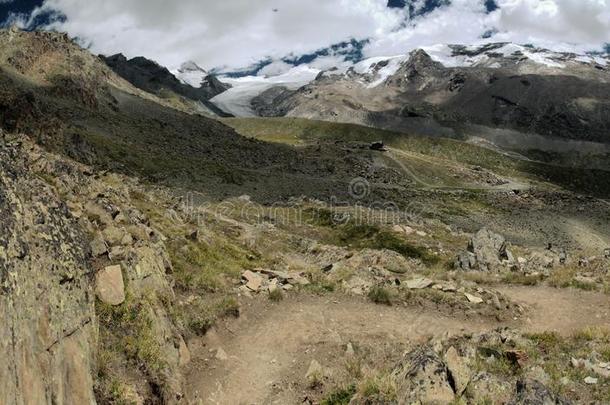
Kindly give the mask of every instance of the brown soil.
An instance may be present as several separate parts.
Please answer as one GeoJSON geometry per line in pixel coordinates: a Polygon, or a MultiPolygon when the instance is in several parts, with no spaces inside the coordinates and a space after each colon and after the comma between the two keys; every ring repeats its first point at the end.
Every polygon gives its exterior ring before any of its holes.
{"type": "Polygon", "coordinates": [[[188,398],[194,398],[194,404],[299,404],[308,398],[308,392],[304,382],[309,365],[314,359],[330,370],[338,368],[345,359],[345,348],[348,342],[360,346],[385,345],[399,349],[405,345],[427,340],[431,336],[451,335],[488,330],[503,326],[513,326],[528,332],[554,330],[566,335],[585,326],[610,325],[610,298],[606,295],[575,290],[540,287],[506,287],[499,290],[512,299],[527,305],[531,310],[526,321],[520,325],[502,323],[480,319],[463,320],[430,310],[401,306],[390,307],[372,304],[364,299],[337,295],[325,296],[293,295],[276,304],[262,298],[244,299],[241,318],[222,322],[202,339],[189,342],[193,357],[189,370],[188,398]],[[219,348],[226,352],[228,359],[220,361],[215,355],[219,348]]]}

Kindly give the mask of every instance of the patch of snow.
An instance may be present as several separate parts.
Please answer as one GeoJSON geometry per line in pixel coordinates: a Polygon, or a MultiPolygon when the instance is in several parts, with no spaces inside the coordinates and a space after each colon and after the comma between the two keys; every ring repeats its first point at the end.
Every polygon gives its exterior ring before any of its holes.
{"type": "Polygon", "coordinates": [[[200,88],[202,83],[204,79],[208,74],[205,70],[200,67],[194,62],[189,61],[182,64],[178,70],[172,73],[183,83],[191,86],[196,88],[200,88]]]}
{"type": "MultiPolygon", "coordinates": [[[[505,57],[510,57],[520,52],[524,57],[535,63],[556,68],[565,68],[564,64],[557,62],[563,55],[549,51],[533,49],[515,44],[510,43],[486,52],[482,51],[477,54],[475,54],[482,46],[471,46],[463,48],[474,55],[455,54],[452,48],[447,45],[442,44],[421,48],[430,55],[433,60],[442,64],[446,67],[467,67],[480,65],[493,60],[488,54],[499,54],[505,57]]],[[[501,66],[499,63],[495,62],[488,65],[488,67],[497,68],[501,66]]]]}
{"type": "Polygon", "coordinates": [[[311,68],[305,65],[301,65],[291,69],[285,73],[273,77],[251,76],[238,78],[220,77],[221,81],[232,85],[233,87],[209,100],[224,111],[232,114],[238,117],[252,117],[256,115],[252,109],[251,103],[254,98],[270,88],[278,86],[284,86],[291,90],[295,90],[309,83],[315,79],[321,70],[311,68]]]}
{"type": "Polygon", "coordinates": [[[400,68],[403,62],[409,58],[405,55],[397,55],[399,56],[383,57],[377,57],[364,60],[354,65],[354,71],[361,74],[369,74],[374,75],[374,80],[366,86],[369,88],[377,87],[383,83],[391,76],[395,74],[400,68]],[[382,67],[377,67],[380,62],[386,63],[386,65],[382,67]]]}
{"type": "Polygon", "coordinates": [[[607,66],[609,60],[601,56],[580,55],[575,58],[576,61],[584,63],[593,64],[597,64],[603,66],[607,66]]]}
{"type": "Polygon", "coordinates": [[[485,54],[480,54],[473,57],[465,55],[454,55],[453,49],[447,45],[441,44],[422,48],[433,60],[440,63],[444,66],[449,68],[456,67],[464,67],[473,66],[489,59],[485,54]]]}
{"type": "Polygon", "coordinates": [[[526,57],[536,63],[548,66],[548,67],[563,68],[566,66],[552,59],[553,55],[552,53],[542,52],[523,52],[526,57]]]}

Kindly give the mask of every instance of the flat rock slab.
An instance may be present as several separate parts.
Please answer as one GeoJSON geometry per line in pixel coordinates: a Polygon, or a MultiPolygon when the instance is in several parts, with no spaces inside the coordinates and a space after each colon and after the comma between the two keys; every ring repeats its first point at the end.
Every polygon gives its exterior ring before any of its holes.
{"type": "Polygon", "coordinates": [[[469,302],[476,304],[484,303],[482,298],[468,293],[464,293],[469,302]]]}
{"type": "Polygon", "coordinates": [[[408,289],[424,289],[429,287],[435,283],[431,280],[426,278],[417,278],[419,279],[414,279],[406,281],[405,283],[408,289]]]}
{"type": "Polygon", "coordinates": [[[116,265],[112,266],[109,266],[97,272],[96,277],[96,289],[95,287],[96,296],[104,303],[115,306],[119,305],[125,301],[125,293],[121,267],[120,265],[116,265]]]}
{"type": "Polygon", "coordinates": [[[255,292],[259,291],[262,285],[263,281],[263,277],[260,275],[249,270],[243,273],[242,276],[246,281],[246,287],[255,292]]]}

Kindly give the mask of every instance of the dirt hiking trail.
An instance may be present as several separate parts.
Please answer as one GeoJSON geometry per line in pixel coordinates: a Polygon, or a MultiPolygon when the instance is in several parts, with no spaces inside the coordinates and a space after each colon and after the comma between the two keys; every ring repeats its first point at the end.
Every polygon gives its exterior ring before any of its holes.
{"type": "Polygon", "coordinates": [[[189,397],[197,399],[192,404],[300,404],[306,397],[306,393],[292,382],[304,380],[309,365],[314,359],[326,365],[343,361],[346,345],[383,345],[399,348],[406,343],[424,342],[432,335],[439,336],[478,332],[502,326],[512,326],[529,332],[551,330],[566,334],[587,326],[610,325],[610,298],[606,295],[575,290],[534,287],[507,287],[498,289],[515,301],[531,307],[525,321],[518,325],[502,323],[479,318],[467,319],[446,316],[437,311],[401,305],[391,306],[376,305],[361,298],[342,296],[291,296],[276,304],[262,298],[244,300],[240,318],[223,321],[202,339],[190,342],[193,359],[189,367],[189,397]]]}

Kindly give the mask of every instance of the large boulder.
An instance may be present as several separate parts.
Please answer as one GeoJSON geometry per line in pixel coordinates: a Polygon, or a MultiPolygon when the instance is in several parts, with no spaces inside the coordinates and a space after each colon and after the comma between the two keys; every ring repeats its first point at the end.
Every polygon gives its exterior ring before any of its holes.
{"type": "Polygon", "coordinates": [[[455,400],[455,394],[450,382],[450,377],[448,369],[446,365],[436,352],[429,347],[425,346],[416,349],[407,355],[403,363],[396,372],[396,378],[398,397],[398,403],[402,403],[409,404],[418,402],[421,403],[448,404],[455,400]]]}
{"type": "Polygon", "coordinates": [[[508,405],[519,405],[523,404],[534,405],[568,405],[570,402],[554,394],[543,384],[538,381],[531,379],[525,379],[517,382],[514,396],[508,405]]]}
{"type": "Polygon", "coordinates": [[[114,306],[119,305],[125,301],[125,292],[122,271],[120,265],[116,265],[112,266],[108,266],[101,270],[96,275],[96,285],[95,287],[96,295],[103,303],[114,306]]]}
{"type": "Polygon", "coordinates": [[[459,255],[456,261],[455,267],[464,270],[494,271],[500,269],[503,264],[512,265],[515,260],[513,255],[507,247],[506,241],[504,237],[491,231],[487,228],[483,228],[472,237],[468,245],[467,251],[459,255]]]}

